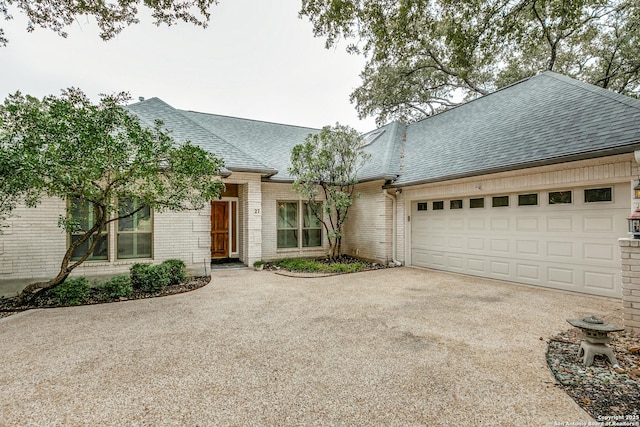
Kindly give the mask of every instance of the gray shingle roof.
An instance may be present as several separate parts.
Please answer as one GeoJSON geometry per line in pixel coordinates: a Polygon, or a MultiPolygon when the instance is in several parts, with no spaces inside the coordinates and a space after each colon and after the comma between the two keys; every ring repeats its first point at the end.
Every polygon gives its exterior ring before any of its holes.
{"type": "MultiPolygon", "coordinates": [[[[372,155],[372,159],[359,173],[359,180],[388,179],[395,186],[412,185],[561,162],[629,152],[640,149],[640,101],[551,72],[545,72],[411,125],[393,122],[379,129],[380,133],[364,150],[372,155]]],[[[223,158],[229,170],[258,172],[276,181],[292,181],[287,171],[292,147],[303,142],[306,135],[320,131],[316,129],[176,109],[156,98],[127,106],[148,125],[159,118],[178,141],[187,140],[223,158]]]]}
{"type": "Polygon", "coordinates": [[[254,156],[270,167],[279,171],[277,175],[273,176],[273,180],[290,180],[287,169],[290,164],[290,154],[293,147],[303,142],[309,133],[318,133],[319,129],[288,125],[219,115],[180,110],[182,114],[210,132],[219,136],[229,143],[247,153],[254,153],[254,156]]]}
{"type": "Polygon", "coordinates": [[[265,174],[271,174],[276,172],[273,168],[251,156],[238,147],[231,144],[218,135],[213,133],[201,126],[179,111],[157,98],[150,99],[126,106],[127,108],[138,116],[146,125],[151,125],[157,120],[161,120],[165,128],[170,131],[171,136],[179,142],[188,141],[197,146],[224,159],[226,169],[231,170],[250,170],[265,174]]]}
{"type": "Polygon", "coordinates": [[[400,176],[395,185],[402,185],[441,181],[454,178],[594,157],[632,151],[640,147],[640,101],[551,72],[545,72],[455,108],[408,126],[400,176]]]}

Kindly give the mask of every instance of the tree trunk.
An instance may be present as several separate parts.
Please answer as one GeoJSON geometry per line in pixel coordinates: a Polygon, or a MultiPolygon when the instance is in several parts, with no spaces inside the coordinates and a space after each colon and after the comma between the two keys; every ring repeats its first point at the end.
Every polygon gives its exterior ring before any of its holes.
{"type": "Polygon", "coordinates": [[[23,304],[27,304],[35,300],[38,295],[63,283],[67,278],[73,269],[74,269],[85,261],[95,249],[99,241],[99,237],[102,229],[107,222],[106,217],[106,209],[94,206],[96,212],[100,212],[99,220],[83,235],[69,246],[61,263],[60,269],[55,278],[45,282],[38,282],[30,284],[21,291],[19,295],[19,299],[23,304]],[[78,260],[71,264],[71,259],[75,250],[92,237],[93,238],[86,253],[78,260]]]}

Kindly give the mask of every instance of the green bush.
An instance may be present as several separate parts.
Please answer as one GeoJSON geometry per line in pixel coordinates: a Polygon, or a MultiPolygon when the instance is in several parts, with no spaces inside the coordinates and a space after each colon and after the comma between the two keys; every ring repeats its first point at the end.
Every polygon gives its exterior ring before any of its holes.
{"type": "Polygon", "coordinates": [[[130,277],[124,275],[120,275],[111,278],[100,286],[100,290],[110,299],[124,297],[129,297],[132,293],[133,289],[130,277]]]}
{"type": "Polygon", "coordinates": [[[159,290],[168,285],[171,281],[170,274],[170,267],[166,264],[153,265],[139,264],[134,264],[130,269],[131,284],[134,289],[146,292],[154,292],[159,290]]]}
{"type": "Polygon", "coordinates": [[[186,268],[185,264],[182,260],[176,259],[171,259],[163,262],[162,264],[167,265],[169,268],[170,285],[176,285],[182,283],[186,281],[186,268]]]}
{"type": "Polygon", "coordinates": [[[88,279],[84,277],[66,279],[61,285],[59,285],[52,290],[52,296],[55,302],[59,305],[77,305],[86,302],[90,291],[90,287],[88,279]]]}

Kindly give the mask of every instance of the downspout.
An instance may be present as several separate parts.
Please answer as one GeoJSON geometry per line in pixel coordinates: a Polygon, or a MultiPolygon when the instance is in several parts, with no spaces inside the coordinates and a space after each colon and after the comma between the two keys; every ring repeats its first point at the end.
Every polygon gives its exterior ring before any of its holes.
{"type": "Polygon", "coordinates": [[[389,194],[388,189],[384,189],[383,194],[392,201],[392,263],[396,266],[400,266],[403,264],[396,259],[397,253],[397,225],[396,221],[397,215],[397,199],[395,195],[389,194]]]}

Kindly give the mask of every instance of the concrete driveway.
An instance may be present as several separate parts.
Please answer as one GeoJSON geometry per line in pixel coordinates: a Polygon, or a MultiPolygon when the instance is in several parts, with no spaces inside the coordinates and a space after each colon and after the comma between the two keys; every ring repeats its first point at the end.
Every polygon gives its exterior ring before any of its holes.
{"type": "Polygon", "coordinates": [[[32,311],[0,320],[0,426],[45,425],[209,426],[228,425],[511,425],[551,426],[592,420],[555,383],[545,363],[546,338],[570,327],[564,319],[592,314],[620,323],[620,301],[560,292],[419,269],[399,268],[324,278],[302,279],[249,270],[215,270],[212,284],[193,292],[169,297],[92,306],[32,311]]]}

